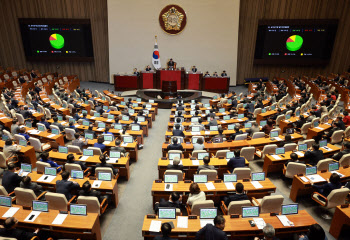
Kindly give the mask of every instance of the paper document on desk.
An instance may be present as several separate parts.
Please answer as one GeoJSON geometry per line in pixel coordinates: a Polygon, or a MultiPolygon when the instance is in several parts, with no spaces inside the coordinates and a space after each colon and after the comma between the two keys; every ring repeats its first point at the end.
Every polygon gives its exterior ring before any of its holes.
{"type": "Polygon", "coordinates": [[[160,230],[162,222],[160,221],[152,220],[150,225],[149,230],[151,232],[160,232],[160,230]]]}
{"type": "Polygon", "coordinates": [[[225,111],[224,113],[223,111],[222,115],[226,115],[225,111]]]}
{"type": "Polygon", "coordinates": [[[214,184],[212,183],[214,182],[209,182],[204,184],[206,185],[206,186],[208,190],[214,190],[215,188],[214,184]]]}
{"type": "Polygon", "coordinates": [[[95,119],[97,117],[90,117],[90,119],[95,119]]]}
{"type": "Polygon", "coordinates": [[[210,135],[210,131],[205,131],[205,135],[210,135]]]}
{"type": "Polygon", "coordinates": [[[107,122],[109,122],[113,121],[113,119],[108,119],[107,122]]]}
{"type": "Polygon", "coordinates": [[[346,176],[336,171],[331,171],[331,173],[335,173],[339,175],[341,177],[342,177],[346,176]]]}
{"type": "Polygon", "coordinates": [[[117,158],[111,158],[105,162],[110,163],[117,163],[115,162],[119,159],[117,158]]]}
{"type": "Polygon", "coordinates": [[[202,228],[208,224],[214,225],[214,219],[200,219],[200,223],[201,227],[202,228]]]}
{"type": "Polygon", "coordinates": [[[320,130],[324,130],[324,128],[319,127],[315,127],[315,128],[320,130]]]}
{"type": "Polygon", "coordinates": [[[78,160],[82,161],[86,161],[90,156],[83,156],[78,160]]]}
{"type": "Polygon", "coordinates": [[[253,218],[253,220],[258,228],[259,229],[263,229],[266,225],[266,224],[263,218],[253,218]]]}
{"type": "Polygon", "coordinates": [[[199,166],[200,165],[199,160],[190,160],[192,161],[192,165],[197,166],[199,166]]]}
{"type": "Polygon", "coordinates": [[[202,133],[198,132],[191,132],[191,135],[200,135],[202,133]]]}
{"type": "Polygon", "coordinates": [[[164,191],[173,191],[173,184],[167,183],[166,183],[164,189],[164,191]]]}
{"type": "Polygon", "coordinates": [[[36,181],[41,182],[45,182],[49,183],[50,182],[56,178],[56,176],[47,175],[43,175],[36,181]]]}
{"type": "Polygon", "coordinates": [[[188,228],[188,217],[186,216],[178,216],[177,219],[177,226],[175,227],[180,228],[188,228]]]}
{"type": "Polygon", "coordinates": [[[39,134],[40,132],[40,131],[33,129],[35,130],[29,130],[28,133],[33,134],[39,134]]]}
{"type": "Polygon", "coordinates": [[[97,128],[97,131],[101,131],[105,128],[97,128]]]}
{"type": "Polygon", "coordinates": [[[305,177],[300,177],[303,182],[309,182],[309,180],[305,177]]]}
{"type": "Polygon", "coordinates": [[[68,215],[69,214],[58,214],[52,223],[54,225],[61,225],[64,221],[68,215]]]}
{"type": "Polygon", "coordinates": [[[327,146],[323,147],[320,148],[326,151],[331,151],[332,149],[327,147],[327,146]]]}
{"type": "Polygon", "coordinates": [[[121,146],[123,147],[125,147],[129,144],[127,143],[122,143],[121,146]]]}
{"type": "Polygon", "coordinates": [[[29,222],[34,222],[36,218],[40,215],[41,212],[39,211],[32,211],[26,218],[24,221],[29,222]]]}
{"type": "Polygon", "coordinates": [[[282,141],[284,140],[279,137],[275,137],[273,138],[277,141],[282,141]]]}
{"type": "Polygon", "coordinates": [[[47,136],[47,138],[51,138],[57,136],[55,134],[51,134],[47,136]]]}
{"type": "Polygon", "coordinates": [[[8,117],[1,117],[0,119],[6,119],[8,117]]]}
{"type": "Polygon", "coordinates": [[[303,157],[304,155],[304,153],[297,151],[299,152],[295,152],[298,156],[303,157]]]}
{"type": "Polygon", "coordinates": [[[276,155],[270,155],[276,160],[281,160],[282,158],[280,156],[276,155]]]}
{"type": "Polygon", "coordinates": [[[242,122],[240,121],[244,121],[241,119],[237,119],[237,121],[242,122]]]}
{"type": "Polygon", "coordinates": [[[95,180],[92,185],[93,188],[100,188],[100,187],[102,183],[102,181],[100,180],[95,180]]]}
{"type": "Polygon", "coordinates": [[[251,181],[251,183],[256,189],[261,188],[263,188],[263,186],[257,181],[251,181]]]}
{"type": "Polygon", "coordinates": [[[277,215],[277,217],[283,225],[284,226],[291,226],[290,222],[286,215],[277,215]]]}
{"type": "Polygon", "coordinates": [[[317,174],[312,174],[314,175],[308,175],[307,178],[311,180],[313,182],[317,182],[326,181],[324,178],[317,174]]]}
{"type": "Polygon", "coordinates": [[[227,122],[223,120],[223,121],[220,122],[222,123],[227,123],[227,122]]]}
{"type": "Polygon", "coordinates": [[[235,190],[235,187],[232,182],[226,182],[225,184],[227,189],[230,190],[235,190]]]}
{"type": "Polygon", "coordinates": [[[4,218],[13,217],[15,214],[19,209],[18,207],[12,207],[8,209],[2,217],[4,218]]]}

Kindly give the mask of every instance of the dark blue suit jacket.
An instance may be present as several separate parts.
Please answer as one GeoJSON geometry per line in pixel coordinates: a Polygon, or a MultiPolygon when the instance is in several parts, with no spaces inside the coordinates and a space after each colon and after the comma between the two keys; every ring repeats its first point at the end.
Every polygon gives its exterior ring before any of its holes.
{"type": "Polygon", "coordinates": [[[65,195],[67,199],[68,202],[72,197],[71,191],[79,188],[79,184],[74,183],[70,181],[64,180],[57,180],[56,183],[56,193],[61,193],[65,195]]]}
{"type": "Polygon", "coordinates": [[[235,158],[231,158],[228,162],[227,165],[230,172],[233,172],[234,169],[240,167],[245,167],[245,159],[242,157],[233,157],[235,158]]]}

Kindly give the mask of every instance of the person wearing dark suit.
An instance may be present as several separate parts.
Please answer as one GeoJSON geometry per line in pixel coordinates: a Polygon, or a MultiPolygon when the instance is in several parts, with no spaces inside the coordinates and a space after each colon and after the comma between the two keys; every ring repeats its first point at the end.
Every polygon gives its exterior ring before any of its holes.
{"type": "Polygon", "coordinates": [[[56,116],[52,118],[54,122],[51,124],[54,125],[58,127],[59,127],[60,131],[64,131],[64,126],[63,128],[62,124],[58,123],[58,117],[56,116]]]}
{"type": "Polygon", "coordinates": [[[104,167],[111,168],[113,172],[114,175],[117,175],[118,173],[118,169],[114,168],[112,164],[110,164],[106,163],[106,155],[100,155],[99,159],[100,161],[100,163],[96,164],[96,168],[99,167],[104,167]]]}
{"type": "Polygon", "coordinates": [[[341,151],[333,155],[332,158],[333,159],[337,161],[339,161],[345,154],[349,154],[350,152],[350,143],[348,142],[346,142],[342,145],[344,145],[344,150],[341,151]]]}
{"type": "Polygon", "coordinates": [[[179,111],[184,110],[184,105],[183,107],[182,103],[179,103],[177,107],[178,112],[179,111]]]}
{"type": "Polygon", "coordinates": [[[175,62],[174,62],[172,58],[171,57],[168,63],[167,62],[168,68],[169,69],[174,69],[175,62]]]}
{"type": "Polygon", "coordinates": [[[328,132],[323,135],[323,138],[327,139],[327,141],[330,141],[330,139],[334,132],[338,130],[341,130],[340,125],[338,122],[334,121],[333,120],[332,127],[328,132]]]}
{"type": "Polygon", "coordinates": [[[173,164],[168,164],[167,169],[168,170],[179,170],[183,171],[183,167],[184,169],[183,165],[180,165],[180,159],[177,157],[175,157],[173,161],[173,164]]]}
{"type": "Polygon", "coordinates": [[[16,228],[18,224],[18,220],[14,217],[10,217],[6,219],[3,225],[3,228],[0,228],[0,236],[3,237],[13,238],[23,240],[29,240],[36,236],[39,231],[39,229],[36,229],[35,232],[28,232],[20,229],[16,229],[16,228]]]}
{"type": "Polygon", "coordinates": [[[121,141],[118,139],[116,139],[115,142],[115,147],[111,147],[110,150],[111,151],[118,151],[122,153],[124,156],[126,153],[126,152],[125,148],[120,146],[121,145],[121,141]]]}
{"type": "Polygon", "coordinates": [[[70,174],[68,171],[63,171],[61,174],[62,180],[57,180],[56,183],[56,193],[61,193],[65,195],[67,200],[69,201],[72,197],[72,191],[75,190],[79,189],[79,183],[78,183],[74,181],[68,181],[70,174]]]}
{"type": "Polygon", "coordinates": [[[23,110],[20,111],[20,113],[23,117],[25,119],[31,118],[32,114],[29,110],[28,112],[28,108],[29,107],[25,106],[24,105],[23,110]]]}
{"type": "Polygon", "coordinates": [[[225,227],[225,218],[221,215],[219,215],[214,218],[214,225],[210,224],[207,224],[201,229],[196,233],[196,235],[195,239],[197,240],[201,239],[210,240],[226,240],[228,239],[226,233],[223,231],[225,227]]]}
{"type": "Polygon", "coordinates": [[[3,187],[5,188],[8,193],[9,193],[13,192],[15,188],[20,186],[20,183],[22,179],[23,178],[16,173],[15,172],[15,166],[13,163],[9,163],[11,164],[8,164],[8,170],[3,173],[2,182],[3,187]]]}
{"type": "Polygon", "coordinates": [[[30,74],[32,78],[37,78],[38,77],[34,70],[32,70],[30,74]]]}
{"type": "Polygon", "coordinates": [[[170,234],[172,229],[171,225],[168,223],[163,223],[161,226],[161,230],[162,236],[157,236],[153,239],[156,240],[175,240],[177,239],[171,238],[169,236],[170,234]]]}
{"type": "Polygon", "coordinates": [[[90,197],[88,196],[96,197],[98,199],[99,203],[101,203],[103,199],[101,197],[101,192],[94,190],[91,189],[91,185],[89,181],[86,181],[82,186],[82,191],[81,189],[78,193],[79,196],[86,196],[90,197]]]}
{"type": "Polygon", "coordinates": [[[25,176],[20,183],[20,187],[23,188],[28,189],[32,189],[34,192],[36,196],[38,196],[42,193],[43,189],[43,187],[34,182],[32,182],[30,176],[25,176]]]}
{"type": "MultiPolygon", "coordinates": [[[[332,190],[339,189],[343,186],[342,185],[340,181],[340,176],[336,173],[332,173],[329,179],[329,182],[322,185],[316,185],[312,183],[312,187],[316,189],[317,191],[325,197],[327,197],[330,193],[332,190]]],[[[320,197],[319,195],[318,197],[320,197]]]]}
{"type": "Polygon", "coordinates": [[[238,102],[237,103],[237,99],[235,96],[232,101],[232,108],[237,108],[238,102]]]}
{"type": "Polygon", "coordinates": [[[93,134],[94,138],[97,138],[97,135],[95,131],[93,131],[93,126],[94,125],[90,124],[88,129],[86,130],[84,130],[84,135],[86,133],[93,134]]]}
{"type": "Polygon", "coordinates": [[[316,166],[318,162],[319,161],[323,159],[324,159],[323,151],[321,150],[319,150],[319,144],[314,143],[311,148],[307,151],[306,151],[304,155],[305,159],[308,159],[309,161],[308,163],[311,165],[316,166]]]}
{"type": "Polygon", "coordinates": [[[253,113],[254,111],[254,105],[249,99],[249,101],[246,106],[245,108],[249,113],[253,113]]]}
{"type": "Polygon", "coordinates": [[[344,122],[343,121],[341,116],[337,117],[336,123],[337,122],[340,129],[345,131],[346,130],[346,126],[344,122]]]}
{"type": "Polygon", "coordinates": [[[180,126],[179,124],[175,124],[175,126],[173,130],[173,136],[185,137],[185,136],[182,130],[180,130],[180,126]]]}
{"type": "Polygon", "coordinates": [[[75,161],[75,156],[72,154],[68,154],[67,157],[67,161],[66,163],[72,164],[76,164],[80,165],[81,168],[84,172],[87,168],[84,162],[79,161],[75,161]]]}
{"type": "Polygon", "coordinates": [[[228,207],[231,201],[235,201],[250,200],[244,191],[244,185],[240,182],[238,182],[235,187],[236,189],[236,193],[232,195],[230,195],[226,197],[224,197],[224,202],[226,206],[227,207],[228,207]]]}
{"type": "Polygon", "coordinates": [[[299,161],[298,159],[298,155],[296,153],[292,153],[291,152],[290,157],[292,159],[288,160],[287,161],[284,165],[287,167],[290,162],[305,164],[305,162],[303,161],[299,161]]]}
{"type": "Polygon", "coordinates": [[[303,115],[300,115],[299,120],[296,121],[294,125],[294,127],[299,128],[299,129],[306,123],[306,119],[305,118],[303,115]]]}
{"type": "Polygon", "coordinates": [[[98,142],[94,143],[93,147],[100,148],[102,153],[105,152],[106,148],[106,146],[107,145],[103,144],[104,140],[104,137],[103,136],[99,136],[97,139],[97,141],[98,142]]]}
{"type": "Polygon", "coordinates": [[[234,127],[235,133],[231,134],[230,138],[231,140],[235,140],[235,137],[238,135],[243,134],[243,132],[244,131],[240,130],[239,126],[235,125],[237,126],[234,127]]]}
{"type": "Polygon", "coordinates": [[[174,137],[173,139],[173,143],[168,145],[167,148],[168,152],[170,150],[179,150],[184,151],[184,149],[182,145],[180,144],[178,144],[178,140],[177,137],[174,137]]]}
{"type": "Polygon", "coordinates": [[[210,116],[210,121],[208,125],[209,127],[212,126],[218,126],[218,122],[217,121],[213,115],[210,116]]]}
{"type": "Polygon", "coordinates": [[[193,66],[191,70],[194,74],[195,72],[196,74],[197,70],[196,66],[193,66]]]}
{"type": "Polygon", "coordinates": [[[34,85],[35,86],[34,91],[39,95],[42,90],[36,82],[34,85]]]}
{"type": "Polygon", "coordinates": [[[227,75],[226,71],[224,69],[222,73],[221,72],[221,77],[226,77],[227,75]]]}
{"type": "Polygon", "coordinates": [[[235,157],[231,158],[228,162],[227,164],[228,168],[228,170],[232,173],[235,168],[244,167],[246,167],[245,162],[245,158],[240,156],[240,149],[235,149],[234,152],[235,157]]]}
{"type": "Polygon", "coordinates": [[[150,66],[148,64],[145,70],[146,71],[151,71],[152,70],[150,66]]]}
{"type": "Polygon", "coordinates": [[[202,170],[215,170],[215,167],[213,165],[209,165],[210,161],[210,158],[207,156],[206,155],[203,159],[203,163],[204,163],[203,165],[199,165],[197,170],[197,174],[202,170]]]}
{"type": "Polygon", "coordinates": [[[162,199],[161,197],[160,202],[156,202],[154,208],[155,213],[157,214],[160,207],[171,207],[180,208],[182,200],[182,196],[178,195],[180,194],[176,192],[174,192],[170,194],[169,199],[167,202],[163,197],[162,199]]]}
{"type": "Polygon", "coordinates": [[[23,84],[27,81],[22,77],[24,76],[20,76],[19,78],[19,82],[22,84],[23,84]]]}
{"type": "Polygon", "coordinates": [[[46,120],[44,116],[40,119],[42,120],[38,123],[44,124],[42,125],[45,125],[46,129],[50,129],[50,125],[46,120]]]}

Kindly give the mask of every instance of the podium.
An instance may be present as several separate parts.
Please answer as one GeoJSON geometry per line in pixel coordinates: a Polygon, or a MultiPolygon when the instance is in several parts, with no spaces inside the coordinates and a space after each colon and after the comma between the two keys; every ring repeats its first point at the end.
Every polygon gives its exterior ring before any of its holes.
{"type": "Polygon", "coordinates": [[[179,69],[171,70],[162,69],[157,71],[157,81],[158,79],[157,87],[158,89],[162,89],[162,85],[163,81],[176,81],[177,85],[177,90],[184,89],[185,89],[185,83],[184,85],[185,79],[185,73],[184,69],[178,70],[179,69]]]}
{"type": "Polygon", "coordinates": [[[114,77],[114,82],[115,90],[120,91],[134,90],[138,89],[138,76],[134,75],[123,75],[115,74],[114,77]]]}
{"type": "Polygon", "coordinates": [[[176,96],[177,94],[177,81],[163,81],[162,86],[162,90],[163,98],[167,96],[176,96]]]}
{"type": "Polygon", "coordinates": [[[186,89],[199,90],[201,89],[201,84],[203,76],[204,75],[200,72],[188,72],[188,74],[186,76],[186,89]]]}
{"type": "Polygon", "coordinates": [[[203,77],[202,85],[201,90],[212,92],[224,93],[228,92],[229,89],[230,77],[203,77]]]}
{"type": "Polygon", "coordinates": [[[156,88],[156,82],[155,73],[152,69],[151,71],[142,71],[140,75],[140,81],[138,87],[140,89],[152,89],[156,88]]]}

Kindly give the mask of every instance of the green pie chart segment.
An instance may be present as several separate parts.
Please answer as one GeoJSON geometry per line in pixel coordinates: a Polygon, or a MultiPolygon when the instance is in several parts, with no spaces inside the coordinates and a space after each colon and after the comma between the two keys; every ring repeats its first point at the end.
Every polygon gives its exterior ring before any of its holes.
{"type": "Polygon", "coordinates": [[[52,34],[49,38],[50,43],[52,47],[56,49],[60,49],[64,47],[64,39],[62,35],[58,34],[54,33],[56,34],[52,34]]]}
{"type": "Polygon", "coordinates": [[[289,51],[298,51],[302,46],[303,42],[303,38],[301,36],[297,35],[293,35],[289,37],[286,42],[286,46],[289,51]]]}

